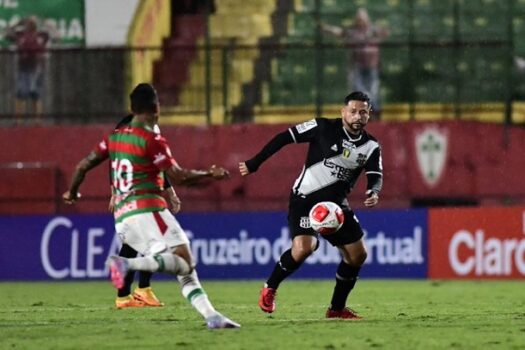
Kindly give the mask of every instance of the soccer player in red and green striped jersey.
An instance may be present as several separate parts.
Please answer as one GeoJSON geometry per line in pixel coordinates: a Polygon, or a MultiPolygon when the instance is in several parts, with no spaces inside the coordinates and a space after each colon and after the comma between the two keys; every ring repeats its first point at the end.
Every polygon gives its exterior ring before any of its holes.
{"type": "MultiPolygon", "coordinates": [[[[161,193],[163,182],[162,173],[166,175],[172,185],[186,185],[195,183],[202,179],[209,178],[220,180],[229,177],[228,171],[221,167],[212,166],[206,170],[194,170],[180,167],[172,156],[166,141],[160,134],[156,134],[153,129],[158,122],[159,104],[155,89],[149,84],[141,83],[130,94],[131,106],[134,116],[132,123],[127,127],[116,130],[97,146],[98,147],[77,165],[68,191],[64,193],[63,198],[66,203],[74,203],[78,198],[78,190],[87,172],[109,157],[111,161],[113,187],[117,193],[114,213],[116,231],[122,241],[145,256],[131,259],[113,256],[108,260],[113,284],[117,289],[123,286],[125,276],[129,270],[157,272],[165,272],[176,275],[182,287],[182,294],[206,320],[208,328],[238,328],[240,325],[217,312],[210,302],[199,281],[195,269],[188,238],[173,215],[169,212],[167,204],[161,193]]],[[[172,192],[173,212],[178,212],[181,203],[176,194],[172,192]]]]}
{"type": "MultiPolygon", "coordinates": [[[[157,307],[165,305],[156,296],[151,286],[151,278],[154,273],[147,271],[139,271],[138,286],[131,294],[131,287],[135,278],[135,271],[130,270],[124,279],[124,285],[117,290],[117,296],[115,300],[115,306],[119,309],[125,308],[146,307],[157,307]]],[[[133,258],[137,257],[138,252],[128,245],[123,243],[118,255],[127,258],[133,258]]],[[[120,120],[115,127],[115,130],[129,126],[133,119],[133,114],[130,114],[120,120]]],[[[164,193],[171,201],[172,197],[168,195],[175,192],[171,189],[171,185],[165,178],[164,187],[164,193]]],[[[115,191],[112,185],[111,188],[112,195],[109,206],[109,211],[113,213],[116,199],[115,191]]],[[[160,135],[160,130],[157,124],[153,130],[160,135]]],[[[112,184],[111,175],[112,171],[110,166],[110,185],[112,184]]]]}

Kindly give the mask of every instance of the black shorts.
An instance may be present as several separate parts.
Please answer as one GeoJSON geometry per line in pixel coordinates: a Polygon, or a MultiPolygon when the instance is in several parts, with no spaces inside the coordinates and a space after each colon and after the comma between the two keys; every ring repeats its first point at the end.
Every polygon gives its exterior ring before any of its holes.
{"type": "Polygon", "coordinates": [[[341,246],[359,241],[364,235],[363,231],[353,211],[348,207],[340,205],[343,211],[345,217],[343,226],[335,233],[328,235],[320,235],[310,227],[309,216],[309,211],[315,203],[292,195],[289,202],[288,223],[291,239],[301,235],[320,236],[325,239],[334,246],[341,246]]]}

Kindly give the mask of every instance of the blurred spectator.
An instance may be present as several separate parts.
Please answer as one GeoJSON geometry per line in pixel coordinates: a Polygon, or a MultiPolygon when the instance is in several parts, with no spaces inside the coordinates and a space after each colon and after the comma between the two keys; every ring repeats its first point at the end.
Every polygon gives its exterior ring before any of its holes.
{"type": "Polygon", "coordinates": [[[525,72],[525,59],[521,57],[517,56],[514,57],[514,62],[515,68],[516,68],[518,72],[523,73],[525,72]]]}
{"type": "Polygon", "coordinates": [[[38,21],[36,17],[29,17],[23,19],[15,25],[7,29],[6,39],[12,42],[16,45],[17,52],[16,91],[15,112],[17,119],[24,115],[35,115],[39,117],[42,113],[42,106],[41,97],[45,66],[45,56],[46,48],[52,37],[57,38],[56,32],[47,25],[39,29],[38,26],[38,21]]]}
{"type": "Polygon", "coordinates": [[[354,45],[347,78],[350,91],[361,91],[367,94],[370,98],[373,110],[375,115],[379,115],[381,108],[379,96],[379,89],[380,85],[379,74],[379,68],[380,58],[379,45],[380,41],[389,35],[389,29],[378,27],[372,23],[367,10],[363,8],[359,8],[356,13],[353,25],[348,27],[342,27],[320,24],[322,30],[327,33],[343,39],[345,43],[354,45]]]}
{"type": "Polygon", "coordinates": [[[189,15],[204,14],[206,11],[206,6],[209,6],[209,12],[214,14],[215,10],[215,4],[214,0],[172,0],[171,5],[173,15],[189,15]]]}

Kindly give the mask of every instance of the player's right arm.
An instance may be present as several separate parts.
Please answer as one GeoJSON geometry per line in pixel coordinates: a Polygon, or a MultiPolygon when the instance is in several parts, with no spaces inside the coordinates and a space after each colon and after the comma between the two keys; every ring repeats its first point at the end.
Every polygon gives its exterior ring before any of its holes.
{"type": "Polygon", "coordinates": [[[278,134],[267,143],[257,155],[250,159],[239,163],[239,170],[241,175],[245,176],[250,174],[256,172],[263,162],[264,162],[283,147],[292,143],[300,143],[309,142],[314,139],[318,131],[318,119],[313,119],[290,128],[287,130],[278,134]]]}
{"type": "Polygon", "coordinates": [[[69,188],[70,189],[63,194],[63,199],[66,204],[73,204],[79,197],[78,189],[84,180],[87,173],[92,169],[107,159],[107,155],[105,155],[95,151],[91,151],[88,156],[83,159],[76,165],[69,188]]]}
{"type": "Polygon", "coordinates": [[[77,164],[73,173],[71,182],[68,190],[61,196],[66,204],[72,204],[80,197],[78,190],[80,186],[84,180],[86,174],[92,169],[103,162],[105,160],[109,158],[109,153],[107,145],[107,138],[106,138],[99,143],[93,151],[92,151],[83,159],[77,164]]]}
{"type": "Polygon", "coordinates": [[[280,133],[273,137],[262,149],[259,153],[252,158],[243,162],[239,162],[239,170],[242,176],[245,176],[249,174],[257,171],[261,164],[286,145],[294,142],[293,136],[289,130],[280,133]]]}
{"type": "Polygon", "coordinates": [[[340,38],[344,36],[344,32],[343,28],[337,26],[329,25],[325,24],[320,22],[319,24],[322,31],[333,36],[338,37],[340,38]]]}

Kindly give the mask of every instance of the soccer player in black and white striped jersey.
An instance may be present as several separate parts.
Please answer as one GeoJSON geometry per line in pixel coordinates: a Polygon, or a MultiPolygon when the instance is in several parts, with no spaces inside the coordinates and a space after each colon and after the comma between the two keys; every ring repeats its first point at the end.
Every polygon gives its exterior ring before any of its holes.
{"type": "Polygon", "coordinates": [[[304,261],[317,249],[319,236],[309,225],[309,212],[313,205],[322,201],[336,202],[343,210],[345,217],[344,224],[336,233],[321,236],[338,249],[342,255],[342,260],[337,269],[335,286],[330,306],[326,313],[326,318],[338,318],[354,320],[362,319],[354,311],[346,307],[346,301],[358,278],[359,272],[367,256],[362,229],[355,215],[349,206],[347,198],[361,173],[365,172],[368,182],[364,206],[373,207],[379,202],[378,194],[382,187],[382,163],[380,146],[376,139],[364,130],[370,118],[371,106],[367,95],[359,91],[346,95],[340,118],[336,119],[317,118],[292,127],[276,136],[264,146],[262,150],[252,158],[239,164],[240,174],[245,176],[257,171],[261,164],[287,144],[296,143],[310,143],[305,164],[290,193],[288,223],[292,240],[292,247],[282,254],[272,273],[261,291],[259,306],[265,312],[270,313],[275,310],[275,298],[279,284],[301,266],[304,261]]]}

